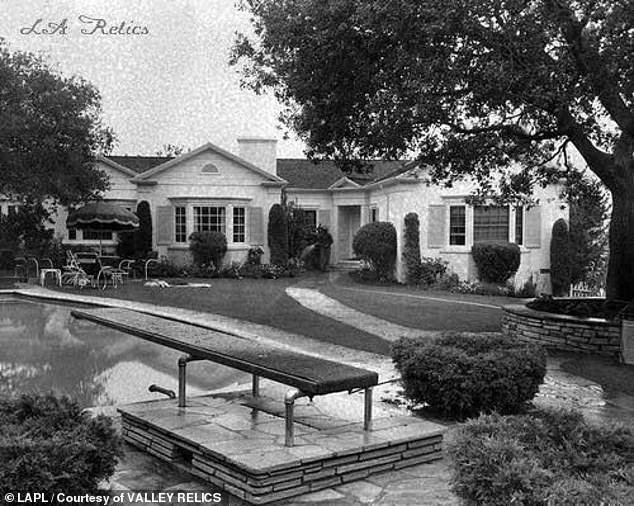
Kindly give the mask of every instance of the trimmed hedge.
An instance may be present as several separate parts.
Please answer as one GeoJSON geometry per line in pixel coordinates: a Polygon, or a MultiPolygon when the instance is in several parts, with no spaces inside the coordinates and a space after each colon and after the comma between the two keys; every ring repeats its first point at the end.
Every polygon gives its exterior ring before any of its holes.
{"type": "Polygon", "coordinates": [[[448,332],[438,339],[430,340],[402,338],[392,346],[392,358],[401,375],[406,397],[416,403],[426,403],[446,416],[459,419],[495,411],[503,413],[517,413],[536,395],[546,373],[546,355],[543,349],[535,345],[522,343],[500,334],[479,334],[448,332]]]}
{"type": "Polygon", "coordinates": [[[38,492],[49,494],[56,492],[75,493],[94,493],[101,481],[112,476],[121,450],[121,441],[114,428],[111,419],[102,415],[92,418],[81,410],[77,404],[66,397],[58,398],[51,394],[35,396],[24,395],[16,399],[0,399],[0,479],[1,489],[5,491],[38,492]]]}
{"type": "Polygon", "coordinates": [[[198,266],[208,266],[212,265],[219,270],[227,250],[227,240],[225,235],[221,232],[206,231],[204,232],[195,232],[190,235],[189,240],[189,247],[194,264],[198,266]]]}
{"type": "Polygon", "coordinates": [[[510,504],[544,506],[550,505],[567,506],[582,506],[631,504],[634,472],[634,435],[631,429],[607,424],[595,426],[586,422],[580,413],[568,410],[540,409],[523,415],[503,417],[498,414],[484,416],[466,423],[457,432],[456,440],[448,447],[454,469],[453,490],[468,505],[506,506],[510,504]]]}
{"type": "Polygon", "coordinates": [[[570,285],[573,256],[571,245],[569,229],[566,220],[560,218],[553,224],[550,248],[550,273],[552,288],[552,292],[554,296],[563,296],[567,294],[570,285]]]}
{"type": "Polygon", "coordinates": [[[370,268],[376,273],[379,279],[392,278],[394,267],[396,261],[397,243],[397,236],[396,231],[392,223],[386,222],[373,222],[365,225],[358,230],[353,239],[353,251],[360,258],[369,264],[370,268]]]}
{"type": "Polygon", "coordinates": [[[278,204],[274,204],[269,211],[268,234],[268,243],[270,250],[270,258],[271,264],[286,267],[289,259],[289,237],[287,213],[282,205],[278,204]]]}
{"type": "Polygon", "coordinates": [[[404,225],[405,229],[404,236],[403,253],[402,253],[407,283],[412,284],[418,283],[420,279],[421,269],[420,240],[420,226],[418,214],[412,211],[404,217],[404,225]]]}
{"type": "Polygon", "coordinates": [[[517,244],[505,242],[483,242],[472,245],[472,255],[478,270],[478,277],[480,281],[503,284],[513,275],[516,273],[520,265],[520,249],[517,244]]]}

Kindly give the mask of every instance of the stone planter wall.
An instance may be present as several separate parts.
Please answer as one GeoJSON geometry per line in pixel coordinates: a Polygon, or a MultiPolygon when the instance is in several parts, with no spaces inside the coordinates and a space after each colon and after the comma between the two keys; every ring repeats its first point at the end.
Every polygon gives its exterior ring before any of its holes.
{"type": "Polygon", "coordinates": [[[503,306],[502,333],[524,341],[537,343],[551,349],[589,353],[618,357],[620,353],[621,331],[621,322],[595,318],[583,318],[544,312],[533,310],[523,305],[503,306]]]}

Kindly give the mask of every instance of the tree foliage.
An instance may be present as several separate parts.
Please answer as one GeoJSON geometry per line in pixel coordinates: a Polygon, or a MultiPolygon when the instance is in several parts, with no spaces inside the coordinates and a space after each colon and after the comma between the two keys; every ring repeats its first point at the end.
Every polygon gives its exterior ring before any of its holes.
{"type": "Polygon", "coordinates": [[[634,194],[634,3],[628,0],[422,0],[365,1],[345,0],[244,0],[245,7],[252,15],[255,40],[240,35],[233,50],[232,63],[243,63],[244,82],[257,91],[270,89],[286,107],[283,117],[316,154],[342,158],[396,157],[414,151],[420,161],[429,163],[434,180],[475,176],[485,194],[492,190],[492,173],[517,161],[523,172],[511,178],[506,172],[507,190],[518,186],[525,194],[536,181],[544,181],[540,169],[570,145],[574,147],[613,196],[613,211],[610,232],[610,258],[607,288],[610,297],[634,299],[634,210],[631,205],[634,194]]]}
{"type": "Polygon", "coordinates": [[[96,153],[109,151],[113,142],[112,132],[103,125],[101,120],[100,95],[95,87],[78,77],[64,77],[45,63],[41,58],[29,53],[10,51],[4,41],[0,38],[0,194],[31,203],[40,203],[45,200],[54,205],[58,203],[66,205],[91,199],[107,188],[107,176],[94,166],[94,157],[96,153]]]}

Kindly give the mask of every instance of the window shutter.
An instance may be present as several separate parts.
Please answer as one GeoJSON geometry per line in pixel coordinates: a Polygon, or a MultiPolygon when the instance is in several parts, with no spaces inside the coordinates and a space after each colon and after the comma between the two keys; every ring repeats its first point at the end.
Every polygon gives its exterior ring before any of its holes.
{"type": "Polygon", "coordinates": [[[428,248],[440,248],[446,245],[446,207],[443,205],[430,205],[429,207],[427,227],[428,233],[428,248]]]}
{"type": "Polygon", "coordinates": [[[248,210],[248,225],[249,243],[264,245],[263,215],[263,209],[260,207],[250,207],[248,210]]]}
{"type": "Polygon", "coordinates": [[[541,206],[536,206],[526,210],[525,215],[525,246],[528,248],[541,248],[541,206]]]}
{"type": "Polygon", "coordinates": [[[157,245],[170,245],[173,241],[173,236],[172,232],[174,219],[174,212],[172,206],[159,206],[157,209],[157,245]]]}
{"type": "Polygon", "coordinates": [[[321,210],[321,208],[318,213],[318,225],[320,225],[325,228],[330,229],[330,210],[326,209],[321,210]]]}

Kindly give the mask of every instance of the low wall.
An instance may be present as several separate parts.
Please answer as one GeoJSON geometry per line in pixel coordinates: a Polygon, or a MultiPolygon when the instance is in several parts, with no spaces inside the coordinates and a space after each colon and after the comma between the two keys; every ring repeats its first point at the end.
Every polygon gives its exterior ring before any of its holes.
{"type": "Polygon", "coordinates": [[[621,330],[621,322],[595,318],[582,318],[533,310],[523,305],[509,305],[503,307],[502,332],[507,335],[517,338],[524,341],[537,343],[549,348],[559,350],[591,353],[600,355],[619,356],[620,352],[621,330]]]}

